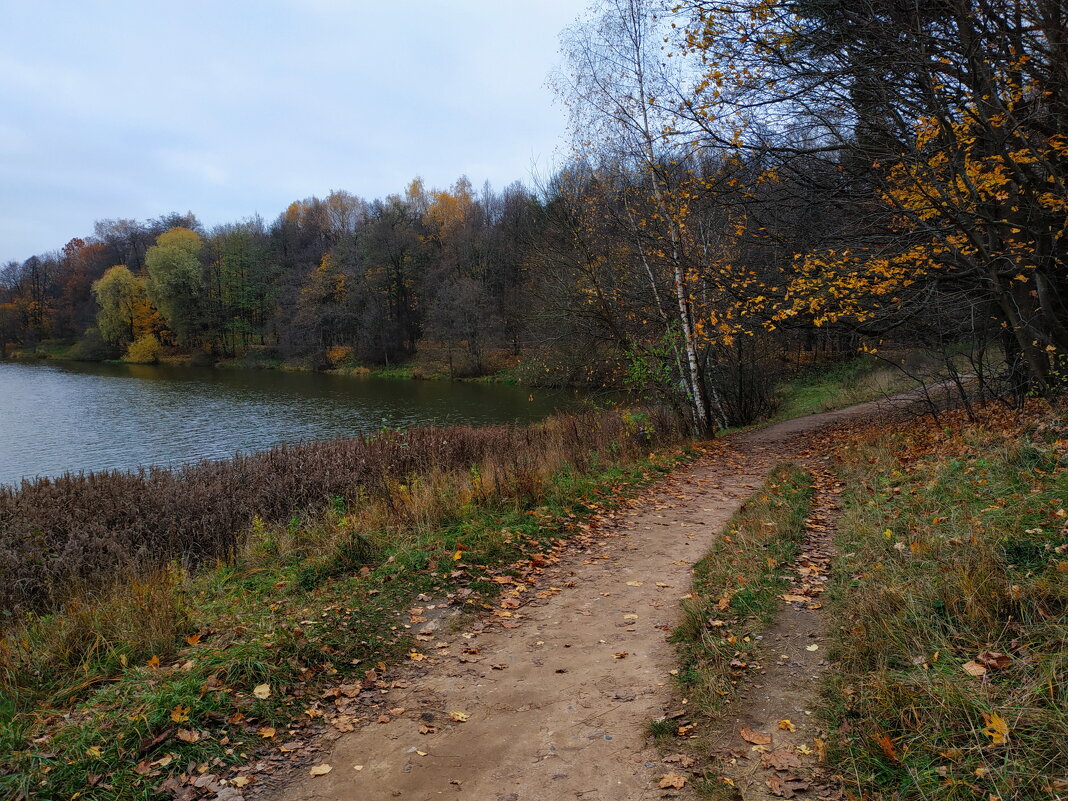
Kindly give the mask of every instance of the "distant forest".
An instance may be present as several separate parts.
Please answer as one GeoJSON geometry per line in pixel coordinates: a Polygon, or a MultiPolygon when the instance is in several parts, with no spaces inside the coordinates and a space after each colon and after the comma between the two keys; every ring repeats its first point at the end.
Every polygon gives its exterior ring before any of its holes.
{"type": "Polygon", "coordinates": [[[415,180],[404,193],[368,202],[342,191],[294,203],[269,225],[258,219],[204,230],[192,215],[172,215],[144,223],[109,219],[57,252],[6,265],[0,273],[0,343],[33,352],[45,339],[80,339],[73,356],[153,361],[165,349],[178,349],[205,361],[281,359],[321,368],[434,359],[456,377],[522,365],[524,381],[637,387],[673,405],[701,432],[750,421],[772,409],[777,375],[830,356],[865,352],[928,380],[947,379],[962,395],[1018,405],[1030,394],[1050,396],[1062,390],[1068,369],[1068,14],[1061,0],[966,2],[808,3],[600,0],[562,38],[562,62],[551,81],[571,112],[571,162],[533,193],[517,183],[497,193],[460,180],[447,190],[430,190],[415,180]]]}
{"type": "Polygon", "coordinates": [[[82,338],[77,354],[86,359],[152,355],[152,344],[182,348],[207,361],[260,353],[321,368],[350,357],[367,364],[393,364],[410,358],[427,338],[454,350],[453,367],[464,374],[480,374],[487,368],[486,353],[505,350],[518,354],[527,341],[531,258],[546,230],[546,207],[518,183],[496,193],[487,186],[478,194],[465,178],[446,191],[427,191],[417,179],[402,194],[368,202],[343,190],[293,203],[270,224],[258,218],[205,229],[192,213],[167,215],[150,221],[101,220],[90,237],[73,239],[60,250],[5,265],[0,273],[0,340],[25,346],[56,338],[82,338]]]}

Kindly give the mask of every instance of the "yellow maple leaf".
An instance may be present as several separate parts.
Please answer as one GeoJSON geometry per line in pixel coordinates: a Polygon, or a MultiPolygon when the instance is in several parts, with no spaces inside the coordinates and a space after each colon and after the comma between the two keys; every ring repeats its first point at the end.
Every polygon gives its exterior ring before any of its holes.
{"type": "Polygon", "coordinates": [[[982,717],[986,725],[982,730],[984,734],[991,738],[991,747],[995,746],[1004,745],[1007,741],[1009,733],[1008,723],[995,712],[989,714],[983,713],[982,717]]]}
{"type": "Polygon", "coordinates": [[[171,720],[176,723],[185,722],[189,720],[190,707],[186,706],[177,705],[170,713],[171,720]]]}

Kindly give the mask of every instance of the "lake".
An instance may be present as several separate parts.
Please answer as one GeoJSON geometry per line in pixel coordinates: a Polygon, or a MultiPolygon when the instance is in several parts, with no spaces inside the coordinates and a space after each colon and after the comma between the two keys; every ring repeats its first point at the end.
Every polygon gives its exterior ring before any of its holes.
{"type": "Polygon", "coordinates": [[[318,373],[83,363],[0,363],[0,484],[17,482],[24,477],[59,475],[67,471],[125,469],[219,458],[293,442],[350,436],[387,427],[530,422],[577,403],[574,393],[495,384],[339,376],[318,373]]]}

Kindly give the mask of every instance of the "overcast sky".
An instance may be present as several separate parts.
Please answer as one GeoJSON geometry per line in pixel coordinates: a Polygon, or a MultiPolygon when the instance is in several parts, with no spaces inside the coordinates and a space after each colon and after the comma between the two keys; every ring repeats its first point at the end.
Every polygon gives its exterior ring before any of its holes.
{"type": "Polygon", "coordinates": [[[558,33],[582,12],[586,0],[192,0],[177,4],[146,0],[0,0],[0,262],[57,249],[72,237],[90,234],[94,220],[118,217],[146,218],[191,209],[208,226],[260,214],[270,220],[293,200],[342,188],[370,199],[399,191],[417,174],[431,186],[445,187],[465,173],[477,187],[487,178],[497,187],[551,168],[563,144],[565,114],[544,83],[557,60],[558,33]]]}

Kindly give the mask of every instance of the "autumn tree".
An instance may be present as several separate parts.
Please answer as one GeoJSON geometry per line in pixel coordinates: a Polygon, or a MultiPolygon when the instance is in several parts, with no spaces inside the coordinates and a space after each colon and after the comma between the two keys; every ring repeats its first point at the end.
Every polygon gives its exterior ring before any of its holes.
{"type": "Polygon", "coordinates": [[[92,284],[92,291],[98,307],[96,326],[100,336],[104,341],[124,347],[146,334],[153,332],[159,319],[150,303],[144,279],[133,275],[125,265],[117,265],[108,269],[103,276],[92,284]]]}
{"type": "MultiPolygon", "coordinates": [[[[1005,372],[1019,392],[1026,383],[1048,393],[1060,379],[1066,346],[1066,145],[1068,54],[1065,7],[1057,0],[955,0],[934,4],[741,0],[733,3],[689,2],[684,51],[699,58],[701,79],[679,107],[695,135],[717,147],[772,158],[783,173],[804,174],[798,166],[818,158],[834,164],[838,181],[826,191],[846,199],[855,211],[848,223],[826,241],[796,254],[796,275],[778,319],[805,313],[826,324],[844,324],[877,337],[898,331],[909,318],[923,326],[938,309],[947,329],[960,319],[973,321],[976,332],[990,319],[1001,329],[1005,372]],[[747,132],[738,131],[737,120],[760,121],[747,132]]],[[[957,338],[970,337],[966,326],[957,338]]]]}
{"type": "Polygon", "coordinates": [[[204,290],[204,281],[199,256],[202,246],[200,235],[187,228],[175,227],[157,236],[155,245],[149,248],[145,256],[147,293],[151,302],[159,311],[167,327],[176,341],[184,345],[197,344],[203,313],[201,303],[204,290]]]}

